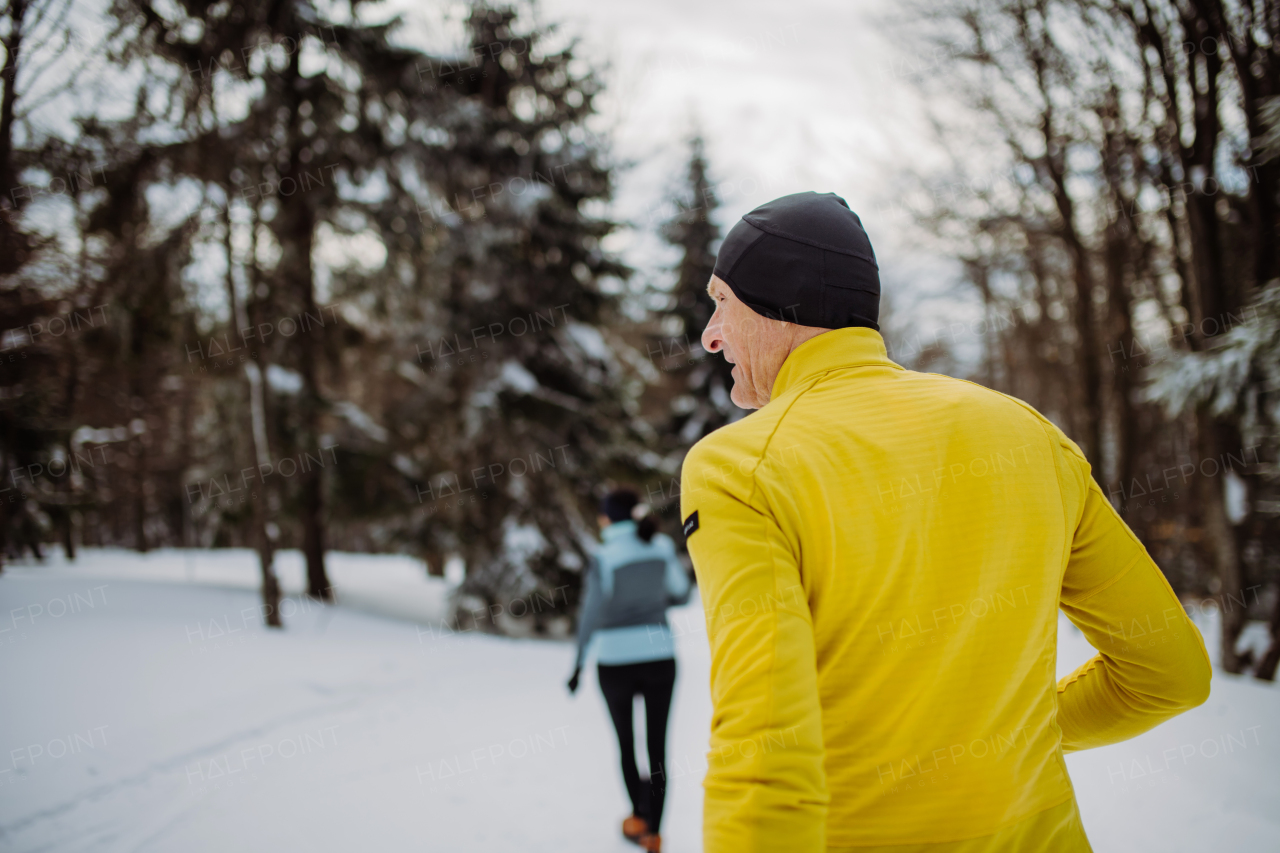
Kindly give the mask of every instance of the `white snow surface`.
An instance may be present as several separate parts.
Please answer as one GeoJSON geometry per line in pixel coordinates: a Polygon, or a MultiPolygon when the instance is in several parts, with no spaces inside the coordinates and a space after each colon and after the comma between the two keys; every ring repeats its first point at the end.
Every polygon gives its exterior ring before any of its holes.
{"type": "MultiPolygon", "coordinates": [[[[574,698],[564,688],[574,654],[568,641],[514,640],[441,628],[448,588],[409,557],[329,554],[328,564],[340,604],[325,607],[297,598],[304,579],[300,554],[283,551],[278,566],[288,598],[284,631],[268,631],[257,618],[256,559],[248,550],[131,552],[88,548],[70,565],[55,553],[45,565],[10,565],[0,578],[0,850],[7,851],[421,851],[635,851],[617,833],[628,807],[607,712],[590,667],[574,698]]],[[[1208,703],[1130,742],[1066,757],[1089,836],[1096,851],[1280,850],[1280,690],[1243,678],[1216,674],[1208,703]]],[[[707,684],[709,665],[701,608],[696,598],[671,612],[679,665],[668,744],[670,783],[663,827],[664,851],[700,851],[701,790],[711,706],[707,684]]],[[[1065,618],[1060,623],[1059,675],[1094,653],[1065,618]]],[[[1201,620],[1211,651],[1217,646],[1215,620],[1201,620]]]]}

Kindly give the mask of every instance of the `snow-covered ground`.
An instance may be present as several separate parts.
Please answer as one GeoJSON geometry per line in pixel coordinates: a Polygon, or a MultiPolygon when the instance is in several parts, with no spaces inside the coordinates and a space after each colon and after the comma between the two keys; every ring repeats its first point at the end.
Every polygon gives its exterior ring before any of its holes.
{"type": "MultiPolygon", "coordinates": [[[[89,550],[70,566],[56,556],[45,566],[10,566],[0,582],[0,851],[404,851],[634,851],[616,833],[628,805],[616,762],[616,745],[592,669],[574,698],[564,688],[573,652],[568,641],[517,640],[440,630],[448,586],[407,558],[333,554],[329,562],[340,605],[328,608],[291,597],[283,633],[259,625],[254,557],[247,551],[170,551],[151,554],[89,550]]],[[[1131,742],[1067,757],[1091,841],[1096,851],[1259,851],[1280,849],[1280,690],[1244,679],[1217,675],[1207,704],[1131,742]]],[[[669,741],[671,778],[663,846],[672,853],[700,850],[701,787],[710,710],[707,652],[697,600],[671,613],[677,634],[679,670],[669,741]]],[[[1064,619],[1058,671],[1067,672],[1093,651],[1064,619]]],[[[303,587],[299,555],[284,553],[279,568],[287,592],[303,587]]],[[[1213,649],[1216,627],[1209,619],[1201,626],[1213,649]]]]}

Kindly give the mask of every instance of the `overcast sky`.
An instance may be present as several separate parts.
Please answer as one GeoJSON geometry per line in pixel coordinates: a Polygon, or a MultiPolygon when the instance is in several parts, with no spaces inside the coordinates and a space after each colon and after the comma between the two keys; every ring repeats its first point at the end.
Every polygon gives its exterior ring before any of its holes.
{"type": "Polygon", "coordinates": [[[884,288],[895,292],[895,308],[933,326],[954,308],[954,299],[936,299],[949,285],[951,268],[921,248],[903,215],[892,212],[893,190],[906,172],[927,172],[941,162],[925,123],[924,98],[906,74],[904,61],[918,55],[919,45],[905,40],[914,34],[888,11],[901,6],[872,0],[854,2],[657,0],[641,3],[604,3],[593,0],[543,0],[543,14],[581,36],[583,52],[609,65],[610,94],[602,106],[620,159],[637,163],[620,177],[617,214],[642,228],[618,241],[626,259],[644,273],[669,260],[647,226],[661,218],[662,201],[684,174],[688,137],[696,129],[706,138],[709,161],[723,207],[719,221],[726,230],[745,212],[779,195],[808,190],[839,193],[859,213],[876,249],[884,288]]]}

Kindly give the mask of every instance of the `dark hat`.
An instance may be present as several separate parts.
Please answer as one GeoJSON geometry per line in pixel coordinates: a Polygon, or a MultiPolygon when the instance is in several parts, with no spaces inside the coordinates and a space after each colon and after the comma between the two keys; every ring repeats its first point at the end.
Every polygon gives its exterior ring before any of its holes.
{"type": "Polygon", "coordinates": [[[858,217],[842,198],[832,193],[804,192],[781,197],[752,210],[733,226],[721,245],[713,272],[730,286],[735,295],[755,312],[770,319],[823,328],[866,327],[877,330],[880,285],[874,251],[858,217]]]}
{"type": "Polygon", "coordinates": [[[633,510],[640,502],[637,492],[628,488],[620,488],[607,493],[600,502],[600,512],[614,522],[632,519],[633,510]]]}

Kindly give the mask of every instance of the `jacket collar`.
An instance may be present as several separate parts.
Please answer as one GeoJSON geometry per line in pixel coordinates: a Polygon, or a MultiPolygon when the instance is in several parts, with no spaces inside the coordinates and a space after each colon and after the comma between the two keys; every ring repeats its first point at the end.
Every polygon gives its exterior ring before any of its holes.
{"type": "Polygon", "coordinates": [[[634,534],[637,524],[634,520],[623,520],[614,522],[602,530],[602,540],[606,542],[623,537],[634,534]]]}
{"type": "Polygon", "coordinates": [[[828,331],[800,345],[786,359],[775,380],[770,399],[775,400],[810,377],[836,369],[858,366],[881,366],[900,370],[904,369],[889,359],[883,339],[877,331],[863,327],[852,327],[828,331]]]}

